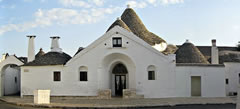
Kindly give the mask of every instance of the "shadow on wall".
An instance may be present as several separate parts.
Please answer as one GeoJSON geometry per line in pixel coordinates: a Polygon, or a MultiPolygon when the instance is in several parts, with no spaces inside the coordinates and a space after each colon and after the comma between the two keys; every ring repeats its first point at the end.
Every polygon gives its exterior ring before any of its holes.
{"type": "Polygon", "coordinates": [[[13,96],[18,95],[19,97],[20,93],[20,67],[18,65],[12,64],[8,64],[4,66],[1,71],[2,71],[1,76],[2,77],[1,84],[2,95],[6,96],[15,95],[13,96]]]}

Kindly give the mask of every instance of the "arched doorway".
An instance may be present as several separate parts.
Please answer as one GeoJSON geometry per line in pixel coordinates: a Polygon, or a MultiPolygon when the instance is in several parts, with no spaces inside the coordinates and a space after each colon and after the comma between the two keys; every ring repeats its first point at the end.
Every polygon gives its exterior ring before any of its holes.
{"type": "Polygon", "coordinates": [[[2,80],[1,78],[2,95],[6,96],[13,95],[20,95],[20,67],[18,65],[14,64],[8,64],[4,66],[1,70],[1,76],[2,80]]]}
{"type": "Polygon", "coordinates": [[[8,85],[3,85],[7,82],[3,82],[6,80],[10,80],[9,79],[5,79],[6,73],[7,75],[9,74],[13,74],[11,73],[7,73],[8,71],[9,67],[11,70],[12,68],[17,70],[18,73],[15,74],[19,74],[19,77],[15,79],[15,76],[14,79],[10,79],[11,80],[13,80],[15,84],[15,80],[16,80],[19,87],[18,91],[19,89],[20,91],[20,70],[20,66],[24,64],[23,61],[19,60],[15,55],[11,55],[9,56],[4,60],[0,62],[0,89],[1,87],[0,92],[0,97],[4,95],[4,89],[6,93],[7,92],[4,87],[7,86],[11,87],[8,85]],[[6,71],[7,69],[7,72],[6,71]]]}
{"type": "Polygon", "coordinates": [[[122,96],[123,92],[123,89],[126,89],[126,81],[127,83],[126,78],[126,76],[128,72],[126,66],[121,63],[119,63],[115,65],[112,71],[112,73],[113,73],[115,77],[114,76],[115,90],[115,95],[118,96],[122,96]]]}
{"type": "Polygon", "coordinates": [[[106,54],[101,62],[101,63],[98,70],[99,71],[98,75],[99,79],[99,84],[98,82],[99,88],[100,89],[111,89],[111,92],[112,96],[121,96],[121,93],[116,95],[115,88],[115,81],[116,79],[114,78],[120,78],[119,76],[117,77],[114,76],[119,75],[124,76],[126,77],[121,77],[125,79],[121,79],[122,80],[126,79],[125,80],[126,88],[127,89],[136,89],[136,68],[135,63],[132,59],[131,57],[126,54],[120,53],[110,53],[106,54]],[[125,69],[126,70],[121,70],[121,69],[125,69]]]}

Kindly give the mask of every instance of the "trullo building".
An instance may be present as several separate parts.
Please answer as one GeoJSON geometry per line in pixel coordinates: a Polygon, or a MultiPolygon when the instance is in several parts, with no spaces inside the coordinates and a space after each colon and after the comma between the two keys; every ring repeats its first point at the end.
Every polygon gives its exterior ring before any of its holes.
{"type": "MultiPolygon", "coordinates": [[[[131,97],[157,98],[176,97],[189,97],[193,96],[212,97],[223,97],[230,94],[234,94],[239,80],[235,75],[239,75],[240,71],[239,67],[240,63],[240,54],[236,47],[220,47],[216,46],[216,40],[212,40],[212,46],[196,46],[188,40],[181,45],[177,46],[173,45],[168,45],[166,41],[150,31],[149,32],[138,16],[132,8],[127,8],[123,13],[107,30],[105,33],[85,48],[80,48],[72,57],[62,50],[58,41],[61,37],[55,36],[51,37],[52,41],[50,51],[45,53],[42,49],[35,55],[34,40],[36,36],[28,36],[29,40],[28,53],[27,62],[24,57],[19,58],[15,56],[9,56],[0,63],[1,75],[9,73],[6,69],[8,66],[12,69],[17,67],[11,67],[10,65],[20,66],[19,70],[13,70],[20,73],[20,77],[16,79],[21,81],[19,92],[21,96],[29,96],[33,95],[33,91],[39,89],[46,89],[51,90],[51,96],[90,96],[94,97],[99,96],[99,92],[110,92],[111,96],[127,96],[124,92],[130,93],[131,97]]],[[[8,95],[5,89],[9,87],[6,83],[13,80],[11,77],[5,81],[3,76],[1,76],[1,95],[8,95]]]]}

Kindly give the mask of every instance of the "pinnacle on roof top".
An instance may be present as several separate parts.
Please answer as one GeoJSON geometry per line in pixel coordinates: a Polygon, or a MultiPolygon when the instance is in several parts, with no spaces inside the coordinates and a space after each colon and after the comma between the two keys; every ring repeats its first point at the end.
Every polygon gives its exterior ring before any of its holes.
{"type": "Polygon", "coordinates": [[[188,40],[187,38],[185,43],[190,43],[189,38],[188,40]]]}
{"type": "Polygon", "coordinates": [[[127,4],[127,8],[131,8],[130,4],[127,4]]]}
{"type": "Polygon", "coordinates": [[[44,55],[45,53],[41,47],[39,51],[35,56],[35,58],[38,58],[44,55]]]}

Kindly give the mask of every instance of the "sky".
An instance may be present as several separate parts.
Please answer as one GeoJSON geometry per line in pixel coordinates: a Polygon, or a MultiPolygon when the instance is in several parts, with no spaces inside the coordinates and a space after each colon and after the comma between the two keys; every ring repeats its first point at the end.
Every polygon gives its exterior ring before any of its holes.
{"type": "Polygon", "coordinates": [[[18,56],[27,56],[28,40],[27,35],[36,35],[35,42],[35,53],[37,53],[41,47],[46,52],[50,51],[51,40],[50,36],[59,36],[62,38],[59,40],[60,46],[64,51],[70,55],[73,56],[79,47],[86,47],[105,33],[108,28],[124,11],[128,4],[134,9],[148,30],[156,34],[165,40],[170,44],[180,45],[184,43],[186,39],[196,45],[207,46],[211,46],[211,39],[217,39],[217,46],[235,46],[240,40],[240,0],[0,0],[0,54],[9,53],[10,55],[15,54],[18,56]]]}

